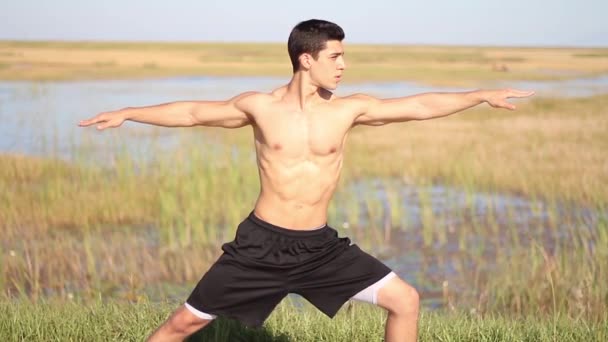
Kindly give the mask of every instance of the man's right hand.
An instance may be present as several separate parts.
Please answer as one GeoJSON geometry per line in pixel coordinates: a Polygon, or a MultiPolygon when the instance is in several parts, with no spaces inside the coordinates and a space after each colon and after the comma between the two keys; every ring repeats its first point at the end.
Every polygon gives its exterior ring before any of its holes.
{"type": "Polygon", "coordinates": [[[124,110],[118,110],[120,111],[105,112],[97,115],[89,119],[83,120],[79,122],[79,126],[82,127],[90,126],[96,124],[98,124],[96,128],[99,130],[102,130],[108,128],[112,128],[119,127],[125,121],[125,117],[124,110]]]}

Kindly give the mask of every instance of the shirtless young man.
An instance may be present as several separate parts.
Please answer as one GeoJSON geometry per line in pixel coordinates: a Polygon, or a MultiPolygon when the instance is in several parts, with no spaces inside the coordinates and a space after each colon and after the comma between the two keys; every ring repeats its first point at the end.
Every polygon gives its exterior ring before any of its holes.
{"type": "Polygon", "coordinates": [[[81,126],[96,125],[99,130],[120,126],[125,120],[170,127],[186,127],[198,125],[231,128],[252,126],[262,188],[252,213],[239,225],[234,241],[222,245],[223,254],[201,279],[184,305],[179,308],[150,336],[149,341],[168,341],[181,340],[205,326],[218,315],[235,318],[250,326],[260,326],[278,303],[289,293],[299,293],[331,318],[347,300],[352,298],[373,303],[388,310],[385,341],[416,341],[419,304],[418,292],[379,261],[362,251],[347,238],[339,238],[335,230],[326,225],[328,205],[336,187],[342,166],[344,145],[349,131],[356,125],[380,125],[411,120],[423,120],[446,116],[485,102],[494,107],[514,109],[508,98],[530,96],[534,93],[511,90],[477,91],[458,93],[430,93],[391,99],[380,99],[360,94],[340,98],[331,92],[339,83],[346,67],[342,42],[345,33],[335,24],[320,20],[309,20],[299,24],[292,30],[288,42],[288,50],[293,66],[293,76],[289,83],[269,93],[247,92],[226,101],[203,101],[179,102],[107,112],[81,122],[81,126]]]}

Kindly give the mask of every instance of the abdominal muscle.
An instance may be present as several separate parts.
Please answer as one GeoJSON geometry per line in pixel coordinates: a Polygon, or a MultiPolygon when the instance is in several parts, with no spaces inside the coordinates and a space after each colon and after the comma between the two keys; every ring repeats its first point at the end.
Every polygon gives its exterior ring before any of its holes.
{"type": "Polygon", "coordinates": [[[286,158],[279,153],[259,145],[258,152],[258,162],[260,175],[261,191],[254,210],[255,215],[261,219],[275,225],[285,228],[297,230],[307,230],[317,228],[327,223],[327,212],[328,206],[337,184],[342,164],[342,151],[338,151],[324,155],[316,155],[311,152],[301,158],[286,158]]]}

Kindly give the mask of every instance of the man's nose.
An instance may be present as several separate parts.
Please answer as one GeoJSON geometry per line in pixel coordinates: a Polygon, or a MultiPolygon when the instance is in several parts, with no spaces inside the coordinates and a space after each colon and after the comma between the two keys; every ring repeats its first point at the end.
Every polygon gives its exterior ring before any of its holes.
{"type": "Polygon", "coordinates": [[[346,68],[346,64],[344,59],[342,58],[340,58],[338,62],[337,67],[340,70],[344,70],[346,68]]]}

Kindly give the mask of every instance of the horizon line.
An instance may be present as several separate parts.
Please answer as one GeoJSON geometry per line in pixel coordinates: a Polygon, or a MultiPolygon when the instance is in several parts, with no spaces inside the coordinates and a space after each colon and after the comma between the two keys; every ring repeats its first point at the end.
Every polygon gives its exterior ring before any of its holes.
{"type": "MultiPolygon", "coordinates": [[[[19,43],[23,42],[30,43],[107,43],[140,44],[148,43],[159,44],[237,44],[282,45],[288,42],[270,41],[250,41],[228,40],[162,40],[142,39],[138,40],[118,39],[76,39],[72,38],[58,39],[23,38],[17,39],[0,37],[0,42],[5,43],[19,43]]],[[[490,44],[486,43],[482,44],[436,43],[431,43],[413,42],[409,43],[403,42],[349,42],[345,40],[348,45],[394,46],[400,46],[443,47],[460,47],[505,48],[535,48],[558,49],[608,49],[608,44],[604,45],[580,44],[582,45],[552,44],[490,44]]]]}

